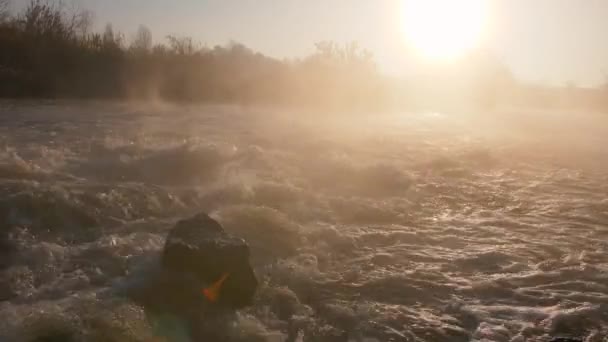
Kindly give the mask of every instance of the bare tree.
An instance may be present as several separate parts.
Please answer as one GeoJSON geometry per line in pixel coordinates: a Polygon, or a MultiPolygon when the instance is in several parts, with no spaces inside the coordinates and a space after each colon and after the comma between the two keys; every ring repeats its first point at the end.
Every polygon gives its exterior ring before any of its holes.
{"type": "Polygon", "coordinates": [[[22,16],[21,21],[25,31],[32,34],[49,36],[50,37],[65,39],[69,38],[72,33],[71,28],[67,24],[61,8],[55,5],[33,0],[29,3],[22,16]]]}
{"type": "Polygon", "coordinates": [[[92,25],[93,17],[92,12],[84,10],[70,9],[66,8],[62,2],[56,2],[36,0],[32,0],[25,9],[20,20],[26,32],[67,40],[87,37],[92,25]]]}
{"type": "Polygon", "coordinates": [[[102,37],[103,44],[106,46],[110,46],[115,44],[115,36],[112,24],[108,23],[105,27],[102,37]]]}
{"type": "Polygon", "coordinates": [[[0,0],[0,23],[4,22],[8,18],[9,14],[9,9],[10,5],[9,0],[0,0]]]}
{"type": "Polygon", "coordinates": [[[152,46],[152,34],[149,28],[143,25],[140,25],[131,44],[131,49],[143,51],[147,51],[151,50],[152,46]]]}
{"type": "Polygon", "coordinates": [[[105,27],[103,34],[101,36],[101,41],[104,48],[117,49],[121,49],[123,45],[124,37],[120,32],[115,32],[111,23],[107,23],[105,27]]]}
{"type": "MultiPolygon", "coordinates": [[[[68,5],[61,0],[55,3],[56,10],[61,13],[66,25],[75,37],[85,38],[90,32],[93,25],[94,17],[93,12],[82,8],[75,2],[68,5]]],[[[53,2],[47,0],[47,5],[53,3],[53,2]]]]}
{"type": "Polygon", "coordinates": [[[78,36],[82,37],[86,37],[90,32],[93,25],[94,17],[93,12],[86,10],[81,10],[74,13],[72,17],[72,24],[73,30],[78,36]]]}
{"type": "Polygon", "coordinates": [[[172,51],[178,54],[183,55],[190,55],[195,53],[196,47],[191,37],[183,37],[170,35],[166,37],[169,42],[169,45],[172,51]]]}

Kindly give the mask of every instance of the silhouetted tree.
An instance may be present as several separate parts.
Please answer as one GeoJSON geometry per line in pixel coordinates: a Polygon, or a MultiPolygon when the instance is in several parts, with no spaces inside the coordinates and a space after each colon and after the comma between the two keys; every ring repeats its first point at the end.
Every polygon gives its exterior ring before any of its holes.
{"type": "Polygon", "coordinates": [[[203,48],[187,36],[168,36],[166,43],[153,46],[152,33],[144,26],[139,27],[129,47],[125,49],[123,36],[108,23],[102,33],[90,32],[92,15],[87,11],[69,12],[59,3],[32,0],[22,13],[12,19],[0,29],[0,96],[71,97],[142,97],[157,96],[171,100],[252,103],[273,103],[322,106],[329,105],[364,105],[377,101],[377,89],[381,79],[377,73],[370,53],[359,48],[355,43],[340,45],[333,42],[320,42],[314,54],[301,60],[283,61],[265,56],[237,42],[211,48],[203,48]]]}
{"type": "Polygon", "coordinates": [[[179,55],[190,55],[195,54],[196,48],[191,37],[180,36],[169,35],[167,38],[171,51],[179,55]]]}
{"type": "Polygon", "coordinates": [[[102,40],[104,46],[109,47],[114,46],[116,42],[116,40],[114,32],[112,25],[108,23],[105,28],[103,33],[102,40]]]}
{"type": "Polygon", "coordinates": [[[9,16],[9,4],[10,6],[9,0],[0,0],[0,23],[4,23],[8,18],[9,16]]]}
{"type": "Polygon", "coordinates": [[[78,37],[82,39],[86,39],[86,37],[90,32],[93,22],[94,17],[93,13],[87,10],[82,10],[72,14],[70,27],[75,33],[78,37]]]}
{"type": "Polygon", "coordinates": [[[143,25],[140,25],[137,31],[131,44],[131,49],[138,51],[150,51],[152,48],[152,33],[150,29],[143,25]]]}

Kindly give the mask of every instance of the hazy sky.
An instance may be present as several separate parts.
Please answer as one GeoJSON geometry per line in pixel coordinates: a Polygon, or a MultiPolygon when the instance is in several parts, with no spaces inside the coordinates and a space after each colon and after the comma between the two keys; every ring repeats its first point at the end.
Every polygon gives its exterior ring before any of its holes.
{"type": "MultiPolygon", "coordinates": [[[[107,22],[111,22],[129,38],[141,23],[151,28],[156,42],[162,41],[167,34],[186,34],[209,46],[235,40],[273,57],[293,57],[302,56],[312,51],[315,41],[334,40],[339,42],[356,41],[373,52],[376,60],[383,70],[394,75],[404,74],[412,64],[408,57],[401,28],[401,0],[140,0],[72,0],[84,8],[91,9],[95,14],[96,25],[101,28],[107,22]]],[[[608,0],[489,0],[491,10],[486,42],[511,68],[518,77],[527,80],[555,84],[563,84],[570,80],[580,85],[590,85],[603,82],[608,72],[608,19],[608,0]]],[[[19,8],[28,0],[13,0],[19,8]]]]}

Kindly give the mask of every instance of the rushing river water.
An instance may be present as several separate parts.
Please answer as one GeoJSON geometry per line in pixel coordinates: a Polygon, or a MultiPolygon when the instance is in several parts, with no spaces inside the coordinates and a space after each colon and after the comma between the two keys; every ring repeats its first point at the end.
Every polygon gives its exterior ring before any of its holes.
{"type": "Polygon", "coordinates": [[[254,306],[219,325],[228,341],[284,341],[288,339],[306,341],[546,341],[561,334],[591,341],[607,341],[608,325],[608,116],[574,113],[542,113],[517,110],[482,116],[434,113],[351,114],[284,112],[262,108],[145,106],[104,103],[3,103],[0,107],[0,341],[31,341],[39,336],[72,336],[85,341],[152,341],[151,321],[141,308],[111,291],[159,255],[167,232],[177,220],[205,210],[232,232],[249,241],[256,272],[261,282],[254,306]]]}

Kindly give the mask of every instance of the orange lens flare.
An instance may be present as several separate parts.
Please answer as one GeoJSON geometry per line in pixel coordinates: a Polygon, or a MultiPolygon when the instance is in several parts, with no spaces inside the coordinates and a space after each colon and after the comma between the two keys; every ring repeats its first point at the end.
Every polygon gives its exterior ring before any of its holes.
{"type": "Polygon", "coordinates": [[[230,274],[229,273],[225,273],[220,277],[221,278],[212,284],[212,285],[208,287],[203,289],[203,293],[206,298],[211,302],[216,302],[219,298],[220,291],[223,284],[230,274]]]}

